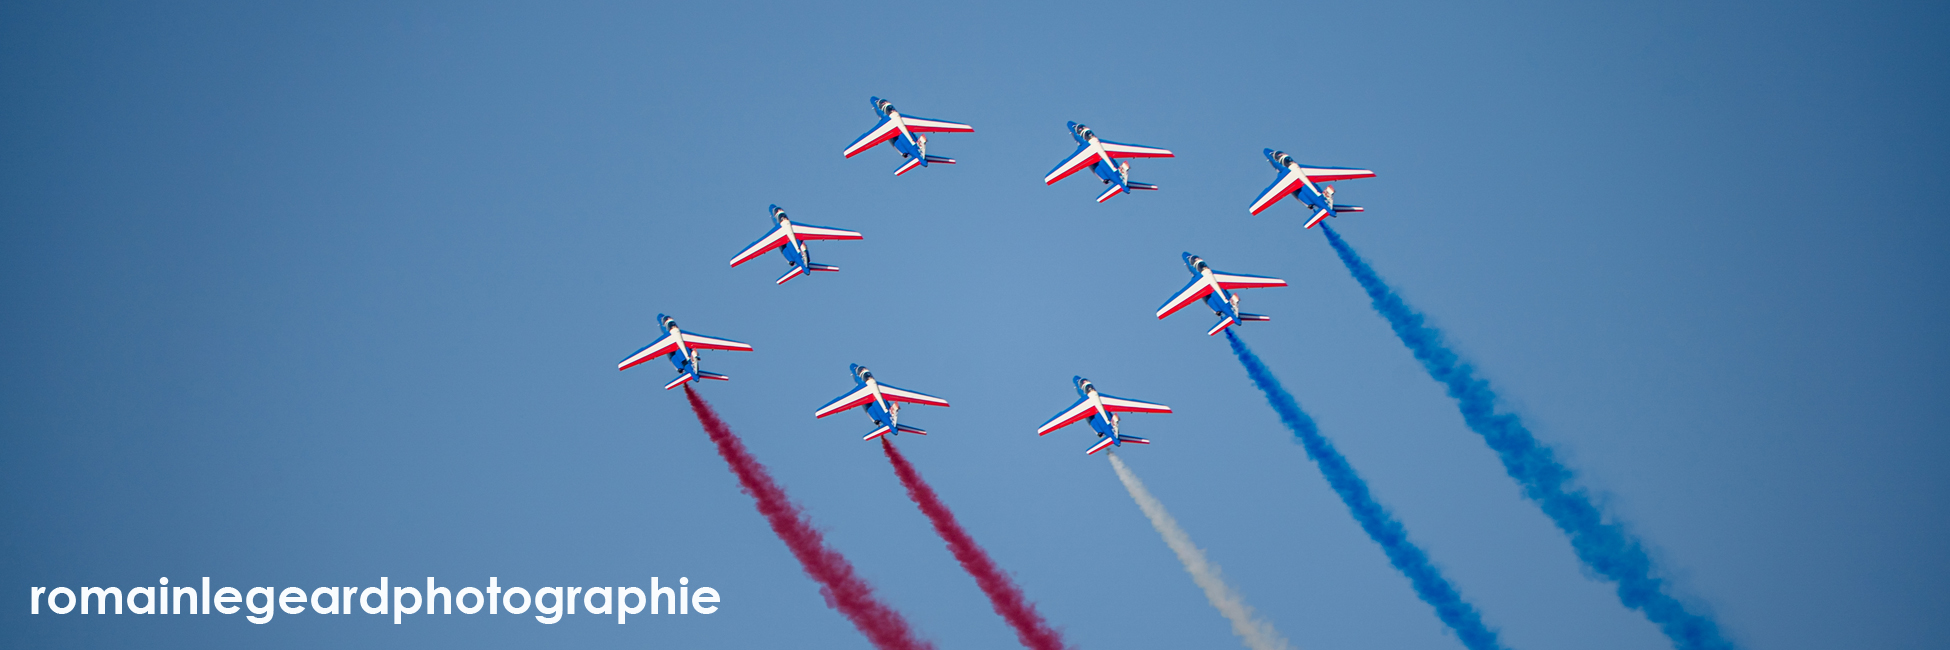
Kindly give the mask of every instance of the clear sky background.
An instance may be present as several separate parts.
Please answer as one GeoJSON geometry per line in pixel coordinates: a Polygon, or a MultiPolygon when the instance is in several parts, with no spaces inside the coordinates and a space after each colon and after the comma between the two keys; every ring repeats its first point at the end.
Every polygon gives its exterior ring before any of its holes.
{"type": "Polygon", "coordinates": [[[1510,648],[1666,648],[1665,638],[1591,576],[1402,346],[1293,204],[1250,217],[1245,207],[1272,179],[1262,147],[1380,174],[1340,184],[1341,200],[1370,207],[1333,223],[1415,306],[1424,310],[1618,515],[1647,540],[1679,591],[1748,648],[1935,648],[1950,643],[1950,448],[1946,271],[1950,13],[1939,3],[1432,3],[520,6],[12,4],[0,10],[0,588],[0,639],[18,647],[399,646],[865,647],[741,495],[659,362],[618,374],[615,361],[653,339],[660,311],[701,333],[753,342],[756,353],[706,353],[706,367],[734,377],[703,391],[879,592],[942,648],[1012,646],[1014,637],[904,495],[857,413],[814,421],[811,411],[850,388],[848,362],[955,403],[903,418],[935,433],[897,441],[968,528],[1076,646],[1235,647],[1234,639],[1077,428],[1038,438],[1033,428],[1074,400],[1070,376],[1177,410],[1124,422],[1156,443],[1124,456],[1256,609],[1303,649],[1460,648],[1355,524],[1195,308],[1160,323],[1151,312],[1187,279],[1178,253],[1196,251],[1222,270],[1285,277],[1293,286],[1246,293],[1246,309],[1275,316],[1242,332],[1510,648]],[[524,616],[280,616],[260,627],[241,617],[28,616],[30,586],[153,586],[158,576],[241,587],[405,584],[639,587],[684,576],[724,594],[719,614],[613,620],[581,614],[549,627],[524,616]],[[1164,189],[1098,204],[1088,175],[1044,188],[1039,177],[1075,148],[1063,122],[1085,121],[1107,139],[1171,148],[1177,159],[1135,161],[1133,177],[1164,189]],[[803,221],[864,231],[866,240],[815,245],[816,259],[845,269],[777,287],[778,257],[730,270],[725,260],[765,232],[770,202],[803,221]],[[921,116],[973,123],[976,133],[935,137],[930,150],[962,161],[893,178],[899,158],[884,148],[842,160],[840,150],[874,123],[869,94],[921,116]]]}

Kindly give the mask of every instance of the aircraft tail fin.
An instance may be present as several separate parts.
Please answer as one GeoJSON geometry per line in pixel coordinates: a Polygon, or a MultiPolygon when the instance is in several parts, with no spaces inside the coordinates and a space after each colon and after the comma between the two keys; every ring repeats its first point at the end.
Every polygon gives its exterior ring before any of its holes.
{"type": "Polygon", "coordinates": [[[899,176],[904,174],[916,167],[922,165],[924,161],[920,158],[910,158],[903,165],[894,172],[894,175],[899,176]]]}
{"type": "Polygon", "coordinates": [[[707,379],[723,381],[730,380],[727,375],[702,371],[696,371],[695,374],[701,379],[707,379]]]}
{"type": "Polygon", "coordinates": [[[1154,184],[1131,182],[1127,182],[1131,190],[1157,190],[1158,186],[1154,184]]]}
{"type": "Polygon", "coordinates": [[[891,427],[882,425],[863,437],[863,441],[870,441],[885,435],[893,430],[891,427]]]}
{"type": "Polygon", "coordinates": [[[926,155],[925,157],[928,163],[949,164],[956,164],[956,160],[952,158],[932,155],[926,155]]]}
{"type": "Polygon", "coordinates": [[[840,270],[840,267],[836,266],[812,263],[807,263],[806,266],[813,271],[836,272],[840,270]]]}
{"type": "Polygon", "coordinates": [[[928,435],[925,430],[907,425],[896,425],[897,431],[901,433],[911,433],[919,435],[928,435]]]}
{"type": "Polygon", "coordinates": [[[1354,205],[1336,205],[1332,207],[1335,213],[1364,212],[1365,210],[1363,207],[1354,205]]]}
{"type": "Polygon", "coordinates": [[[1124,191],[1123,186],[1116,184],[1111,184],[1108,189],[1096,199],[1096,202],[1101,203],[1124,191]]]}
{"type": "Polygon", "coordinates": [[[1085,451],[1086,455],[1091,455],[1117,442],[1117,437],[1113,436],[1104,436],[1085,451]]]}
{"type": "Polygon", "coordinates": [[[791,269],[775,281],[775,284],[781,285],[805,273],[807,269],[803,266],[794,263],[791,269]]]}
{"type": "Polygon", "coordinates": [[[1239,320],[1244,321],[1255,321],[1262,322],[1272,320],[1270,316],[1256,314],[1240,313],[1239,316],[1239,320]]]}
{"type": "Polygon", "coordinates": [[[1315,213],[1305,225],[1303,229],[1310,229],[1326,217],[1332,214],[1332,210],[1322,209],[1318,209],[1315,213]]]}
{"type": "Polygon", "coordinates": [[[1150,444],[1149,439],[1132,436],[1119,434],[1118,437],[1122,442],[1140,444],[1150,444]]]}
{"type": "Polygon", "coordinates": [[[1218,333],[1235,324],[1236,321],[1230,316],[1225,316],[1207,332],[1209,337],[1218,333]]]}
{"type": "Polygon", "coordinates": [[[671,389],[697,379],[697,375],[693,372],[686,372],[681,374],[663,388],[667,390],[671,389]]]}

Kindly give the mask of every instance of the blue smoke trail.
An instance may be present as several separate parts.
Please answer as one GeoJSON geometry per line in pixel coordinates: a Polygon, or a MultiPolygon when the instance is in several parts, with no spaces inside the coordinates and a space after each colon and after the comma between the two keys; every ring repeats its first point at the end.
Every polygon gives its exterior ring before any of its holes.
{"type": "Polygon", "coordinates": [[[1730,649],[1736,647],[1723,637],[1716,621],[1690,611],[1666,591],[1665,580],[1654,576],[1653,565],[1641,542],[1614,519],[1609,522],[1585,491],[1572,485],[1574,473],[1556,460],[1551,449],[1538,442],[1515,414],[1494,412],[1497,396],[1486,380],[1477,377],[1472,366],[1447,347],[1439,330],[1425,324],[1425,316],[1411,308],[1324,222],[1323,232],[1345,266],[1370,297],[1374,307],[1435,380],[1457,401],[1466,424],[1481,436],[1498,455],[1507,472],[1570,539],[1574,552],[1587,567],[1615,583],[1622,604],[1640,611],[1661,629],[1679,650],[1730,649]]]}
{"type": "Polygon", "coordinates": [[[1413,589],[1422,600],[1435,608],[1439,619],[1454,631],[1467,648],[1474,650],[1502,649],[1496,632],[1486,627],[1475,608],[1464,601],[1456,590],[1430,562],[1425,552],[1408,540],[1404,527],[1370,493],[1368,487],[1347,461],[1319,431],[1316,425],[1270,371],[1232,330],[1228,329],[1225,336],[1253,382],[1263,393],[1282,421],[1294,434],[1365,532],[1380,545],[1392,565],[1410,579],[1413,589]]]}

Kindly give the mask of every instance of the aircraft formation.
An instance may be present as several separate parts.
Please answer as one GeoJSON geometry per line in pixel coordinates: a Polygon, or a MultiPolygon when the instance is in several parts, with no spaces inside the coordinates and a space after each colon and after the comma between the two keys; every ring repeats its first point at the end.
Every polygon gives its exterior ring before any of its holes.
{"type": "MultiPolygon", "coordinates": [[[[1362,207],[1335,203],[1332,182],[1376,176],[1367,169],[1305,165],[1283,152],[1268,148],[1262,153],[1279,175],[1247,208],[1255,216],[1290,195],[1307,211],[1306,229],[1335,214],[1364,211],[1362,207]]],[[[1048,186],[1089,168],[1107,188],[1095,199],[1099,203],[1134,190],[1159,190],[1157,185],[1130,180],[1131,158],[1174,158],[1169,149],[1104,140],[1085,124],[1071,121],[1065,127],[1078,147],[1042,179],[1048,186]]],[[[893,173],[897,176],[934,164],[956,164],[956,159],[928,153],[928,133],[973,133],[973,125],[903,114],[890,101],[876,96],[869,100],[879,122],[841,151],[849,159],[885,143],[903,160],[893,173]]],[[[1206,333],[1213,336],[1246,321],[1271,321],[1270,316],[1239,311],[1239,290],[1287,286],[1282,278],[1215,271],[1203,258],[1188,252],[1182,255],[1192,280],[1155,311],[1160,320],[1201,300],[1219,319],[1206,333]]],[[[774,282],[781,285],[812,272],[838,272],[840,267],[812,262],[809,242],[865,239],[861,232],[796,222],[778,205],[770,205],[772,229],[728,260],[735,268],[777,249],[790,268],[774,282]]],[[[899,422],[902,403],[948,407],[946,399],[878,382],[869,369],[855,364],[849,369],[856,387],[813,412],[816,419],[858,407],[870,418],[875,428],[862,438],[868,441],[901,433],[926,434],[925,430],[899,422]]],[[[1150,444],[1150,439],[1121,434],[1119,413],[1171,413],[1169,406],[1101,394],[1092,382],[1078,375],[1072,380],[1080,400],[1038,428],[1038,436],[1086,420],[1098,436],[1085,450],[1086,456],[1123,443],[1150,444]]],[[[664,388],[671,389],[702,379],[727,380],[728,376],[699,369],[699,349],[752,351],[752,345],[682,331],[671,316],[658,315],[662,337],[624,359],[617,368],[625,370],[657,356],[665,356],[678,373],[664,388]]]]}
{"type": "MultiPolygon", "coordinates": [[[[1202,257],[1186,251],[1181,259],[1192,278],[1154,311],[1161,320],[1200,301],[1218,317],[1206,335],[1225,333],[1234,355],[1358,521],[1458,640],[1472,650],[1500,650],[1497,635],[1396,525],[1392,531],[1367,524],[1393,520],[1357,474],[1259,359],[1230,329],[1248,322],[1271,321],[1271,316],[1241,311],[1241,291],[1288,286],[1281,278],[1220,271],[1202,257]]],[[[1625,599],[1624,605],[1644,612],[1680,647],[1726,647],[1713,620],[1693,613],[1663,590],[1639,544],[1578,492],[1564,490],[1562,477],[1568,474],[1513,416],[1470,417],[1494,411],[1495,396],[1481,380],[1469,379],[1470,390],[1451,394],[1463,409],[1466,423],[1498,451],[1508,472],[1570,538],[1586,568],[1619,584],[1619,593],[1652,594],[1625,599]]],[[[950,406],[947,399],[882,383],[866,367],[851,365],[852,389],[813,411],[815,419],[854,409],[862,410],[874,425],[862,440],[879,440],[914,499],[1027,646],[1040,650],[1067,647],[1032,608],[1021,608],[1022,595],[967,536],[889,441],[900,433],[929,433],[900,420],[903,405],[950,406]]],[[[1207,595],[1250,648],[1288,647],[1270,626],[1256,619],[1214,572],[1207,572],[1200,552],[1115,453],[1106,453],[1120,480],[1207,595]]],[[[1375,177],[1369,169],[1303,164],[1284,151],[1267,148],[1261,152],[1277,175],[1246,207],[1257,216],[1288,197],[1304,216],[1303,229],[1310,229],[1328,218],[1365,209],[1337,201],[1333,182],[1375,177]]],[[[1131,180],[1132,158],[1175,158],[1170,149],[1105,140],[1089,127],[1071,120],[1065,127],[1077,147],[1042,178],[1049,186],[1089,168],[1104,186],[1096,203],[1138,190],[1157,191],[1158,185],[1131,180]]],[[[1413,310],[1383,297],[1394,295],[1330,228],[1323,229],[1328,241],[1401,338],[1439,383],[1471,376],[1413,310]]],[[[1122,416],[1133,413],[1173,413],[1165,404],[1107,395],[1081,375],[1071,378],[1078,400],[1035,428],[1039,437],[1086,421],[1096,437],[1083,449],[1085,456],[1129,444],[1150,445],[1151,439],[1123,433],[1122,416]]],[[[894,175],[958,160],[928,153],[928,133],[973,133],[970,124],[905,115],[886,99],[869,98],[879,122],[841,151],[849,159],[885,143],[902,159],[894,175]]],[[[774,282],[781,285],[814,271],[835,272],[840,267],[812,262],[808,243],[819,240],[863,240],[861,232],[794,222],[778,205],[771,205],[772,229],[728,261],[733,268],[778,249],[789,269],[774,282]]],[[[700,379],[728,380],[727,376],[700,369],[699,350],[751,351],[750,344],[685,332],[670,316],[658,315],[662,336],[618,363],[621,371],[662,355],[678,373],[664,388],[683,387],[700,379]]],[[[689,387],[686,394],[709,432],[716,417],[689,387]]],[[[794,548],[802,558],[834,555],[794,548]]],[[[719,443],[729,462],[741,451],[719,443]]],[[[810,577],[831,574],[808,567],[810,577]]]]}

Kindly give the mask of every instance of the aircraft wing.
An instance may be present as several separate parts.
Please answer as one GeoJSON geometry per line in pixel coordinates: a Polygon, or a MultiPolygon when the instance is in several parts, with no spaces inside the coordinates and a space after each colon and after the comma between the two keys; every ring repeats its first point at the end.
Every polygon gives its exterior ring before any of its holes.
{"type": "Polygon", "coordinates": [[[1369,178],[1377,175],[1372,171],[1364,169],[1333,167],[1319,167],[1301,166],[1300,171],[1315,182],[1327,182],[1363,178],[1369,178]]]}
{"type": "Polygon", "coordinates": [[[1282,171],[1273,184],[1264,190],[1249,208],[1251,213],[1256,215],[1288,195],[1297,190],[1304,184],[1308,177],[1302,174],[1295,174],[1292,169],[1282,171]]]}
{"type": "Polygon", "coordinates": [[[1171,151],[1164,149],[1139,145],[1135,145],[1099,140],[1099,143],[1112,158],[1152,158],[1175,157],[1171,151]]]}
{"type": "Polygon", "coordinates": [[[760,239],[750,245],[730,260],[730,266],[734,267],[781,246],[787,242],[787,233],[782,227],[775,225],[773,229],[760,239]]]}
{"type": "Polygon", "coordinates": [[[875,127],[852,143],[843,151],[844,157],[849,158],[865,150],[894,138],[899,134],[899,127],[892,119],[883,117],[875,127]]]}
{"type": "Polygon", "coordinates": [[[862,384],[852,391],[832,401],[815,411],[815,418],[822,418],[835,413],[861,406],[873,401],[873,393],[868,386],[862,384]]]}
{"type": "Polygon", "coordinates": [[[940,120],[936,120],[903,115],[902,120],[907,127],[909,131],[924,132],[973,132],[974,128],[970,125],[940,120]]]}
{"type": "Polygon", "coordinates": [[[1075,153],[1048,173],[1045,178],[1046,185],[1052,184],[1080,170],[1088,167],[1098,161],[1096,153],[1089,145],[1085,144],[1079,147],[1075,153]]]}
{"type": "Polygon", "coordinates": [[[794,222],[793,227],[794,232],[801,240],[858,240],[864,238],[861,233],[855,231],[798,223],[794,222]]]}
{"type": "Polygon", "coordinates": [[[1106,410],[1116,412],[1172,413],[1171,407],[1165,405],[1104,395],[1100,393],[1099,397],[1106,410]]]}
{"type": "Polygon", "coordinates": [[[1194,277],[1193,281],[1175,295],[1157,311],[1157,317],[1162,319],[1203,297],[1212,291],[1212,287],[1203,281],[1203,277],[1194,277]]]}
{"type": "Polygon", "coordinates": [[[740,342],[704,336],[684,331],[682,335],[685,343],[694,348],[705,349],[743,351],[752,351],[753,349],[751,345],[740,342]]]}
{"type": "Polygon", "coordinates": [[[1214,272],[1213,276],[1220,286],[1228,290],[1288,286],[1283,279],[1262,276],[1221,273],[1214,272]]]}
{"type": "Polygon", "coordinates": [[[894,401],[949,407],[949,403],[945,399],[913,391],[892,386],[885,383],[878,383],[883,398],[894,401]]]}
{"type": "Polygon", "coordinates": [[[1038,435],[1044,435],[1050,432],[1087,419],[1096,413],[1091,404],[1088,397],[1084,397],[1067,409],[1039,427],[1037,431],[1038,435]]]}
{"type": "Polygon", "coordinates": [[[649,360],[669,354],[675,350],[678,344],[679,338],[666,332],[664,337],[639,350],[620,362],[618,366],[619,371],[624,370],[649,360]]]}

